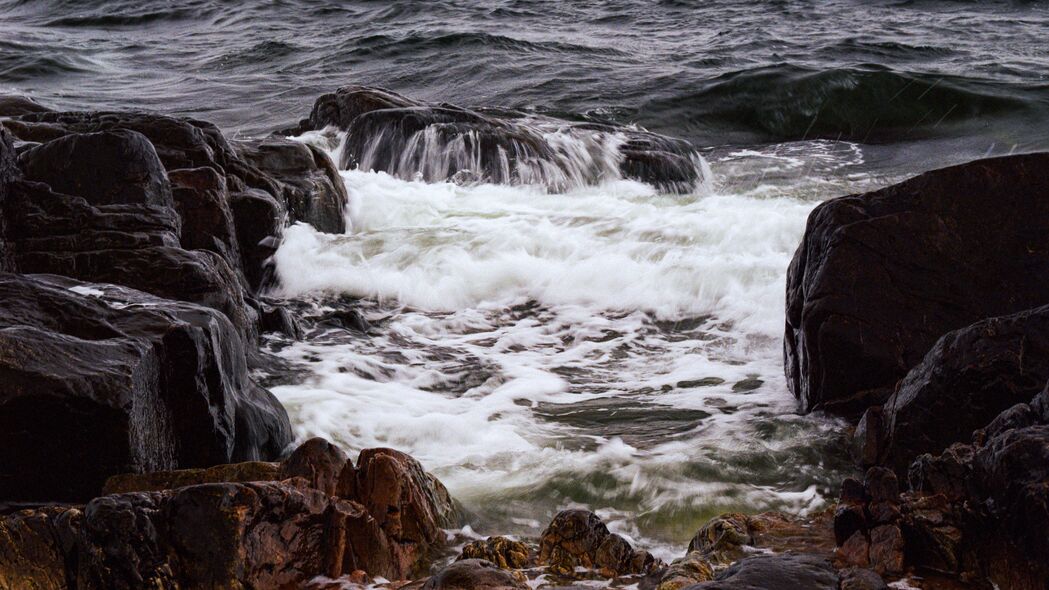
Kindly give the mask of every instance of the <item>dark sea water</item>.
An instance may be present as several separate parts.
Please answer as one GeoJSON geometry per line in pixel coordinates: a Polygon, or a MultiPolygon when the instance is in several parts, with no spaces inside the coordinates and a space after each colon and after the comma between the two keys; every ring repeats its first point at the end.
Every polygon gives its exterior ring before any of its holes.
{"type": "MultiPolygon", "coordinates": [[[[146,109],[210,119],[232,137],[260,136],[298,122],[319,95],[347,83],[381,86],[419,99],[637,126],[690,140],[702,151],[711,176],[690,195],[666,195],[624,179],[557,195],[520,186],[432,184],[361,170],[345,171],[352,231],[337,237],[294,226],[276,258],[285,296],[323,303],[323,294],[356,296],[376,330],[370,337],[331,332],[300,343],[270,341],[273,350],[305,369],[303,381],[275,387],[301,436],[325,435],[350,450],[384,444],[410,452],[441,477],[472,512],[476,532],[535,534],[557,509],[579,505],[597,510],[616,529],[664,557],[674,556],[704,519],[721,510],[819,510],[849,467],[838,422],[822,416],[797,416],[782,375],[783,276],[811,208],[826,198],[876,188],[925,170],[988,155],[1049,149],[1049,4],[1041,2],[848,1],[328,2],[293,0],[258,2],[0,1],[0,93],[22,93],[58,109],[146,109]]],[[[334,151],[321,137],[302,137],[334,151]]]]}

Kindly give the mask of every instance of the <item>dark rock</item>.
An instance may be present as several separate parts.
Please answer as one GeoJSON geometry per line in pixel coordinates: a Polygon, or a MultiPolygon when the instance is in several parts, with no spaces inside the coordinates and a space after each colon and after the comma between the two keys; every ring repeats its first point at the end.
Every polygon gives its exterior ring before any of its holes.
{"type": "Polygon", "coordinates": [[[335,92],[324,94],[316,100],[309,117],[295,134],[300,134],[308,130],[319,130],[329,126],[333,126],[343,130],[347,129],[358,116],[371,111],[384,109],[421,106],[418,102],[386,89],[351,85],[339,88],[335,92]]]}
{"type": "Polygon", "coordinates": [[[926,454],[921,455],[913,462],[908,471],[909,484],[912,490],[930,495],[941,494],[953,500],[961,500],[974,494],[972,487],[972,462],[974,450],[971,445],[955,443],[938,455],[926,454]]]}
{"type": "Polygon", "coordinates": [[[534,565],[535,559],[534,552],[527,544],[500,536],[496,536],[481,540],[474,541],[464,546],[458,560],[471,559],[482,559],[492,563],[503,569],[521,569],[534,565]]]}
{"type": "Polygon", "coordinates": [[[865,487],[862,482],[855,478],[849,477],[843,480],[841,485],[840,502],[848,504],[865,504],[869,499],[865,487]]]}
{"type": "Polygon", "coordinates": [[[881,406],[872,406],[864,412],[853,434],[851,451],[853,459],[861,466],[868,467],[878,464],[882,451],[882,443],[884,438],[883,423],[883,414],[881,406]]]}
{"type": "Polygon", "coordinates": [[[60,277],[3,274],[0,280],[0,382],[6,384],[0,396],[0,498],[15,500],[85,500],[98,495],[106,478],[119,473],[202,467],[229,462],[276,458],[291,439],[287,414],[274,397],[254,384],[248,376],[243,341],[225,316],[205,307],[165,300],[113,285],[87,284],[60,277]]]}
{"type": "Polygon", "coordinates": [[[212,251],[221,256],[233,270],[242,271],[242,262],[234,219],[224,178],[211,167],[172,170],[168,173],[175,207],[182,222],[180,240],[182,247],[188,250],[199,249],[212,251]]]}
{"type": "Polygon", "coordinates": [[[857,532],[865,531],[867,527],[867,519],[865,509],[863,505],[851,504],[839,504],[834,513],[834,534],[836,545],[842,545],[857,532]]]}
{"type": "Polygon", "coordinates": [[[279,305],[274,305],[264,302],[260,302],[260,327],[263,332],[278,333],[295,340],[301,339],[304,333],[301,325],[297,317],[286,308],[279,305]]]}
{"type": "Polygon", "coordinates": [[[47,112],[52,110],[47,107],[41,105],[30,97],[13,95],[0,95],[0,117],[11,117],[40,112],[47,112]]]}
{"type": "MultiPolygon", "coordinates": [[[[790,389],[798,397],[804,410],[824,409],[857,416],[868,406],[881,404],[890,396],[897,381],[915,367],[942,335],[985,318],[1019,312],[1049,302],[1049,235],[1041,221],[1049,217],[1049,154],[1033,154],[983,160],[928,173],[878,192],[829,200],[816,208],[809,218],[805,236],[788,271],[785,365],[790,389]]],[[[938,423],[954,426],[953,420],[937,418],[938,423]]]]}
{"type": "Polygon", "coordinates": [[[896,501],[887,501],[882,501],[872,502],[868,507],[868,512],[870,519],[872,525],[896,523],[900,516],[900,508],[896,501]]]}
{"type": "Polygon", "coordinates": [[[554,573],[564,576],[574,576],[576,567],[597,570],[606,577],[650,572],[657,564],[649,553],[635,551],[622,536],[610,533],[602,521],[592,512],[576,509],[560,511],[540,536],[538,563],[548,566],[554,573]]]}
{"type": "Polygon", "coordinates": [[[869,569],[851,568],[840,572],[840,590],[888,590],[888,586],[881,577],[875,572],[869,569]]]}
{"type": "Polygon", "coordinates": [[[27,180],[47,183],[56,192],[81,196],[94,205],[150,205],[169,208],[172,204],[171,190],[163,167],[152,144],[141,133],[125,130],[116,130],[96,133],[72,134],[49,142],[22,153],[18,160],[27,180]]]}
{"type": "Polygon", "coordinates": [[[311,486],[329,495],[337,495],[340,477],[345,469],[353,470],[353,466],[343,451],[325,439],[321,438],[313,438],[304,442],[288,457],[282,463],[280,473],[281,479],[301,477],[307,481],[311,486]]]}
{"type": "Polygon", "coordinates": [[[523,576],[518,577],[490,562],[482,559],[467,559],[454,562],[427,580],[422,586],[422,590],[528,590],[529,586],[524,581],[523,576]]]}
{"type": "Polygon", "coordinates": [[[986,507],[998,525],[998,533],[989,552],[992,556],[988,567],[993,581],[1003,588],[1035,588],[1049,578],[1049,498],[1049,425],[1036,425],[1007,431],[990,440],[976,452],[974,463],[974,476],[987,500],[986,507]]]}
{"type": "MultiPolygon", "coordinates": [[[[949,574],[958,574],[962,570],[964,550],[963,546],[964,536],[960,526],[970,526],[958,514],[959,510],[944,495],[917,495],[909,498],[904,505],[900,525],[904,540],[905,562],[928,571],[937,571],[949,574]]],[[[985,537],[988,531],[975,530],[977,537],[985,537]]]]}
{"type": "Polygon", "coordinates": [[[898,390],[885,405],[887,437],[881,459],[902,474],[917,456],[924,453],[940,453],[952,443],[968,441],[975,430],[985,426],[1003,411],[1019,403],[1027,403],[1043,389],[1049,377],[1049,305],[1007,316],[991,318],[945,335],[901,383],[898,390]]]}
{"type": "Polygon", "coordinates": [[[864,485],[867,496],[874,502],[881,501],[888,501],[897,502],[900,491],[897,477],[892,471],[881,467],[872,467],[865,473],[864,485]]]}
{"type": "Polygon", "coordinates": [[[824,557],[808,554],[783,554],[781,555],[761,555],[746,558],[734,564],[717,577],[716,581],[701,583],[688,588],[697,590],[797,590],[803,588],[807,590],[838,590],[838,573],[824,557]]]}
{"type": "Polygon", "coordinates": [[[270,260],[279,247],[287,216],[282,204],[268,192],[255,189],[230,194],[230,204],[242,259],[245,276],[251,289],[257,292],[264,290],[274,283],[274,270],[270,260]]]}
{"type": "Polygon", "coordinates": [[[267,138],[260,140],[237,142],[234,147],[241,158],[278,181],[281,187],[282,202],[292,221],[302,221],[308,223],[320,231],[331,233],[344,233],[346,229],[344,212],[348,199],[344,183],[328,156],[313,146],[290,140],[275,138],[267,138]]]}
{"type": "MultiPolygon", "coordinates": [[[[2,212],[5,203],[10,195],[12,182],[22,175],[16,164],[16,154],[11,134],[4,128],[0,126],[0,212],[2,212]]],[[[6,215],[0,214],[0,272],[7,272],[15,269],[9,245],[6,240],[8,221],[6,215]]]]}

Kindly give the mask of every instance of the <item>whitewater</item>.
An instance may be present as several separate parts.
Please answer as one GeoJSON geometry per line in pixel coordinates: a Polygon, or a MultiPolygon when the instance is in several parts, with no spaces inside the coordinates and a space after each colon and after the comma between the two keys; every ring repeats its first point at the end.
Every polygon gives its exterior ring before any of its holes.
{"type": "MultiPolygon", "coordinates": [[[[370,329],[354,332],[334,328],[295,343],[270,335],[270,350],[301,370],[299,380],[272,388],[289,412],[298,437],[324,436],[352,452],[383,445],[410,453],[444,481],[471,514],[469,530],[535,535],[558,509],[581,505],[599,512],[615,530],[660,554],[689,537],[708,516],[728,510],[782,509],[802,513],[823,507],[846,470],[839,425],[825,416],[797,416],[782,371],[783,294],[786,269],[803,232],[806,216],[825,194],[870,188],[886,180],[847,171],[862,164],[862,153],[853,143],[817,141],[707,155],[702,180],[689,194],[663,194],[642,183],[613,177],[560,192],[542,184],[506,185],[428,181],[359,169],[341,171],[350,198],[345,235],[324,234],[303,223],[289,227],[275,260],[283,297],[308,301],[320,312],[350,296],[370,329]]],[[[329,132],[297,138],[323,148],[338,162],[340,140],[329,132]]]]}

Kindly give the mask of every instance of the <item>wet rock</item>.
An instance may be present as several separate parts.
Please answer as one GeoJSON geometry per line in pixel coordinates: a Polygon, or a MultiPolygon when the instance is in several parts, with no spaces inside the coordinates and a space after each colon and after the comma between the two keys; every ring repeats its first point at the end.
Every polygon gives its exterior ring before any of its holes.
{"type": "Polygon", "coordinates": [[[908,475],[909,484],[912,490],[931,495],[941,494],[952,500],[959,500],[975,495],[972,484],[972,464],[974,449],[970,444],[954,443],[937,456],[927,453],[920,456],[909,466],[908,475]]]}
{"type": "Polygon", "coordinates": [[[141,473],[128,473],[111,476],[105,482],[102,493],[106,495],[134,492],[147,492],[168,490],[207,483],[238,483],[258,481],[273,481],[281,479],[281,464],[274,462],[264,462],[252,461],[247,462],[217,465],[209,468],[190,469],[141,473]]]}
{"type": "Polygon", "coordinates": [[[888,586],[878,574],[872,570],[859,568],[851,568],[840,573],[840,590],[888,590],[888,586]]]}
{"type": "MultiPolygon", "coordinates": [[[[893,391],[895,383],[920,362],[941,336],[987,317],[1015,313],[1049,301],[1049,236],[1040,221],[1049,215],[1049,178],[1043,172],[1049,161],[1046,153],[983,160],[932,172],[873,193],[833,199],[820,205],[810,215],[805,235],[788,272],[785,365],[789,386],[805,410],[821,409],[858,416],[866,407],[883,403],[893,391]]],[[[953,420],[927,410],[941,424],[954,428],[953,420]]],[[[950,402],[953,408],[966,411],[966,405],[950,402]]]]}
{"type": "Polygon", "coordinates": [[[835,509],[834,518],[834,532],[835,540],[837,545],[842,545],[857,532],[866,530],[867,526],[867,519],[865,507],[863,505],[851,504],[841,504],[835,509]]]}
{"type": "Polygon", "coordinates": [[[0,381],[6,385],[0,393],[0,499],[84,501],[98,495],[107,477],[121,473],[204,467],[221,463],[276,458],[291,439],[287,413],[270,393],[256,386],[247,373],[245,345],[226,317],[210,308],[158,298],[125,288],[52,276],[0,275],[0,381]]]}
{"type": "Polygon", "coordinates": [[[884,438],[883,419],[883,412],[881,406],[872,406],[864,412],[852,436],[850,450],[853,458],[861,467],[869,467],[877,464],[883,451],[882,444],[884,438]]]}
{"type": "Polygon", "coordinates": [[[589,511],[575,509],[559,512],[540,536],[538,563],[549,567],[554,573],[564,576],[573,576],[577,567],[598,571],[606,577],[649,572],[657,565],[654,558],[645,551],[634,551],[627,541],[618,535],[610,533],[599,517],[589,511]]]}
{"type": "Polygon", "coordinates": [[[870,563],[870,543],[863,531],[856,531],[843,542],[837,553],[838,557],[847,565],[855,567],[867,567],[870,563]]]}
{"type": "Polygon", "coordinates": [[[496,536],[481,540],[474,541],[465,545],[458,559],[481,559],[492,563],[503,569],[521,569],[534,565],[535,559],[534,552],[527,544],[500,536],[496,536]]]}
{"type": "Polygon", "coordinates": [[[376,110],[417,106],[422,106],[418,102],[386,89],[352,85],[339,88],[335,92],[324,94],[316,100],[308,119],[304,120],[296,134],[300,134],[308,130],[319,130],[331,126],[346,130],[357,117],[365,113],[376,110]]]}
{"type": "Polygon", "coordinates": [[[31,113],[44,112],[52,110],[40,104],[30,97],[14,95],[0,95],[0,117],[10,117],[23,115],[31,113]]]}
{"type": "Polygon", "coordinates": [[[275,284],[273,265],[270,260],[279,247],[287,216],[282,204],[268,192],[256,189],[250,189],[245,191],[230,193],[230,206],[242,259],[244,274],[251,289],[258,293],[275,284]]]}
{"type": "Polygon", "coordinates": [[[231,268],[239,272],[243,268],[234,219],[224,178],[208,166],[194,169],[179,169],[168,172],[175,207],[181,220],[180,242],[183,248],[209,250],[221,256],[231,268]]]}
{"type": "Polygon", "coordinates": [[[715,567],[704,554],[698,551],[690,551],[686,556],[671,563],[659,580],[656,590],[678,590],[699,583],[713,580],[715,576],[715,567]]]}
{"type": "MultiPolygon", "coordinates": [[[[900,521],[900,526],[904,539],[906,562],[924,569],[954,574],[960,573],[963,568],[963,555],[967,550],[964,546],[964,535],[960,527],[964,525],[959,508],[942,495],[911,496],[904,505],[900,521]]],[[[976,530],[975,534],[982,536],[986,533],[976,530]]]]}
{"type": "Polygon", "coordinates": [[[902,534],[898,526],[892,525],[880,525],[872,529],[870,535],[870,562],[875,571],[885,574],[901,574],[904,570],[904,543],[902,534]]]}
{"type": "Polygon", "coordinates": [[[839,589],[837,572],[825,558],[809,554],[784,554],[780,555],[761,555],[746,558],[734,564],[717,577],[715,581],[702,583],[691,587],[696,590],[750,590],[759,588],[765,590],[795,590],[803,588],[807,590],[835,590],[839,589]]]}
{"type": "Polygon", "coordinates": [[[872,467],[866,472],[864,480],[864,487],[867,495],[873,502],[886,501],[890,501],[894,502],[898,500],[900,491],[897,477],[892,471],[881,467],[872,467]]]}
{"type": "Polygon", "coordinates": [[[855,478],[848,477],[842,481],[840,495],[840,502],[847,504],[865,504],[869,499],[865,487],[862,482],[855,478]]]}
{"type": "Polygon", "coordinates": [[[399,556],[399,567],[405,571],[413,571],[422,566],[432,550],[443,546],[445,537],[443,529],[453,526],[460,517],[458,509],[442,483],[425,471],[415,459],[403,453],[390,449],[378,448],[363,450],[358,458],[356,470],[344,469],[338,485],[339,496],[359,501],[374,517],[377,523],[391,541],[399,544],[403,549],[399,556]]]}
{"type": "Polygon", "coordinates": [[[750,533],[749,517],[739,513],[729,513],[718,516],[704,524],[690,542],[688,546],[688,552],[696,551],[709,556],[719,563],[729,563],[738,559],[741,554],[740,550],[743,545],[753,545],[753,539],[750,533]]]}
{"type": "Polygon", "coordinates": [[[422,586],[423,590],[526,590],[530,587],[525,583],[522,576],[516,576],[492,563],[481,559],[467,559],[454,562],[426,581],[422,586]]]}
{"type": "Polygon", "coordinates": [[[940,453],[952,443],[968,441],[974,431],[987,425],[1002,412],[1019,403],[1027,403],[1044,388],[1049,376],[1049,305],[1011,315],[987,319],[945,335],[901,383],[898,390],[885,405],[887,437],[881,459],[902,474],[917,456],[924,453],[940,453]]]}
{"type": "Polygon", "coordinates": [[[280,469],[280,479],[286,479],[296,477],[302,477],[313,487],[329,495],[338,495],[340,477],[349,477],[342,474],[344,470],[349,469],[352,474],[353,466],[343,451],[325,439],[321,438],[311,438],[303,443],[282,462],[280,469]]]}
{"type": "Polygon", "coordinates": [[[302,221],[310,224],[320,231],[331,233],[344,233],[346,229],[344,212],[348,199],[344,183],[334,165],[326,154],[314,147],[300,142],[271,137],[259,140],[235,142],[234,146],[239,156],[280,183],[282,203],[292,221],[302,221]]]}

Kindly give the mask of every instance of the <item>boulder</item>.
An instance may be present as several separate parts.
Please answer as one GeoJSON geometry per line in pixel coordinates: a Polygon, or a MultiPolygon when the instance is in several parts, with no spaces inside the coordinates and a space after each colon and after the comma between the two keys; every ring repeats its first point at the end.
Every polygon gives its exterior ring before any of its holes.
{"type": "Polygon", "coordinates": [[[523,575],[515,575],[488,561],[481,559],[467,559],[457,561],[446,567],[430,578],[422,585],[422,590],[528,590],[529,586],[525,582],[523,575]]]}
{"type": "Polygon", "coordinates": [[[656,567],[657,561],[647,552],[634,550],[624,538],[619,535],[611,533],[597,515],[586,510],[572,509],[559,512],[540,536],[538,563],[549,567],[552,572],[564,576],[574,576],[577,567],[596,570],[605,577],[614,577],[619,575],[648,573],[656,567]]]}
{"type": "MultiPolygon", "coordinates": [[[[1049,305],[1011,315],[987,319],[944,335],[929,352],[921,363],[912,369],[883,407],[885,430],[880,460],[892,466],[902,475],[917,456],[926,453],[938,454],[955,442],[968,442],[975,430],[987,426],[1001,413],[1017,404],[1026,404],[1044,388],[1049,376],[1049,305]]],[[[1023,416],[1013,416],[1010,420],[1022,420],[1023,416]]]]}
{"type": "Polygon", "coordinates": [[[343,451],[325,439],[317,437],[308,440],[303,443],[282,462],[280,473],[280,479],[286,479],[296,477],[302,477],[313,487],[333,496],[338,494],[339,482],[344,470],[349,469],[351,473],[354,468],[343,451]]]}
{"type": "Polygon", "coordinates": [[[161,299],[148,294],[108,284],[84,283],[63,277],[0,274],[0,384],[0,498],[7,500],[46,501],[83,501],[98,495],[107,477],[120,473],[203,467],[228,462],[276,458],[290,441],[290,425],[285,411],[270,393],[258,387],[248,375],[244,342],[224,314],[197,305],[161,299]]]}
{"type": "Polygon", "coordinates": [[[719,575],[715,581],[706,582],[688,587],[695,590],[795,590],[803,588],[807,590],[839,590],[839,576],[831,564],[824,557],[808,554],[781,554],[779,555],[761,555],[744,558],[731,566],[719,575]]]}
{"type": "Polygon", "coordinates": [[[242,274],[243,265],[235,223],[225,179],[209,166],[200,168],[171,170],[168,174],[172,187],[173,204],[181,222],[180,242],[182,247],[188,250],[208,250],[221,256],[231,268],[242,274]]]}
{"type": "Polygon", "coordinates": [[[709,557],[698,551],[690,551],[682,558],[675,560],[665,569],[659,580],[656,590],[677,590],[703,582],[710,581],[715,578],[715,564],[712,564],[709,557]]]}
{"type": "Polygon", "coordinates": [[[464,546],[458,560],[471,559],[482,559],[492,563],[503,569],[512,570],[525,568],[534,565],[535,561],[534,551],[524,542],[512,540],[506,537],[496,536],[481,540],[477,540],[469,543],[464,546]]]}
{"type": "Polygon", "coordinates": [[[882,578],[874,571],[868,569],[858,568],[851,568],[840,572],[840,590],[888,590],[888,587],[882,578]]]}
{"type": "Polygon", "coordinates": [[[31,98],[26,96],[10,95],[0,95],[0,117],[11,117],[40,112],[47,112],[52,110],[40,104],[31,98]]]}
{"type": "MultiPolygon", "coordinates": [[[[16,152],[11,134],[4,128],[0,126],[0,211],[2,211],[11,191],[11,185],[16,178],[20,177],[21,173],[17,166],[16,152]]],[[[8,222],[6,215],[0,215],[0,272],[13,271],[14,267],[9,245],[6,238],[8,222]]]]}
{"type": "Polygon", "coordinates": [[[348,200],[345,185],[335,166],[325,153],[311,145],[281,138],[271,137],[259,140],[235,142],[234,147],[241,158],[277,181],[281,190],[279,197],[291,220],[308,223],[320,231],[340,234],[346,231],[344,211],[348,200]]]}
{"type": "Polygon", "coordinates": [[[898,381],[920,362],[942,335],[988,317],[1020,312],[1049,302],[1049,235],[1042,222],[1049,214],[1049,154],[1029,154],[982,160],[923,174],[905,182],[869,194],[849,196],[825,201],[810,214],[804,238],[788,270],[786,306],[785,367],[789,386],[805,411],[820,409],[857,417],[866,407],[886,402],[898,381]]]}
{"type": "Polygon", "coordinates": [[[207,468],[186,469],[166,471],[157,471],[142,473],[125,473],[112,476],[107,479],[102,490],[104,495],[168,490],[207,483],[240,483],[258,481],[276,481],[287,478],[282,477],[281,464],[276,462],[248,461],[240,463],[222,464],[207,468]]]}

